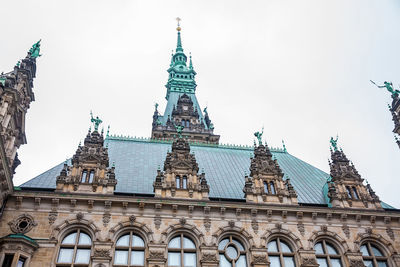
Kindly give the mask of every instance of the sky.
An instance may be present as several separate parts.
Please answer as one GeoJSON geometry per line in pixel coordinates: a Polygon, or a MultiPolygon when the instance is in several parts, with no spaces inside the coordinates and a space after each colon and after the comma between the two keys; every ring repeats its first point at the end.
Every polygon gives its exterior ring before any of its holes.
{"type": "Polygon", "coordinates": [[[176,16],[181,18],[183,48],[186,54],[192,52],[194,68],[197,73],[197,97],[202,108],[207,107],[216,132],[221,135],[221,143],[252,145],[254,138],[253,133],[265,126],[264,137],[271,147],[280,147],[283,138],[289,153],[329,173],[329,138],[339,135],[339,145],[383,201],[400,208],[398,193],[400,185],[400,149],[396,144],[392,132],[394,125],[387,104],[391,102],[390,93],[374,86],[370,79],[380,84],[391,80],[397,89],[400,85],[400,15],[400,2],[396,0],[283,0],[242,1],[234,0],[172,1],[94,0],[42,1],[16,0],[2,3],[0,50],[0,71],[9,72],[36,40],[42,39],[41,56],[37,61],[37,76],[34,82],[35,101],[31,105],[26,118],[27,143],[17,151],[22,164],[17,168],[14,181],[17,186],[71,157],[90,126],[90,109],[111,127],[111,134],[150,137],[154,103],[159,103],[162,112],[166,104],[165,95],[171,52],[176,46],[176,16]]]}

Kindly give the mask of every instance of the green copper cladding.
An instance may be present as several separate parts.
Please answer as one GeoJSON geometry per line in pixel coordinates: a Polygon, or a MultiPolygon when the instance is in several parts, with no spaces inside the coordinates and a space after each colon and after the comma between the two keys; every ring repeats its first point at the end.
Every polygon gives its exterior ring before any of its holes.
{"type": "Polygon", "coordinates": [[[331,136],[330,143],[334,151],[338,151],[337,143],[338,139],[338,135],[335,140],[334,138],[333,140],[333,136],[332,138],[331,136]]]}
{"type": "Polygon", "coordinates": [[[91,118],[91,122],[93,123],[94,127],[94,131],[98,131],[98,129],[99,125],[103,122],[102,121],[97,115],[95,119],[93,116],[92,111],[90,112],[91,118]]]}
{"type": "Polygon", "coordinates": [[[171,92],[174,92],[190,94],[194,94],[197,86],[195,81],[195,77],[196,73],[193,69],[193,64],[191,60],[188,68],[187,63],[187,57],[183,51],[180,29],[179,24],[177,30],[178,32],[176,52],[172,54],[170,68],[167,70],[169,74],[169,78],[166,86],[167,90],[166,99],[168,100],[171,92]]]}
{"type": "Polygon", "coordinates": [[[370,80],[371,82],[372,83],[378,87],[379,88],[386,88],[388,92],[390,92],[393,98],[395,98],[399,97],[400,94],[400,90],[398,90],[393,88],[393,84],[394,83],[385,81],[384,83],[385,84],[381,86],[376,84],[374,81],[370,80]]]}
{"type": "Polygon", "coordinates": [[[257,137],[259,145],[262,145],[262,137],[264,129],[264,128],[263,126],[261,133],[257,131],[257,132],[254,133],[254,136],[257,137]]]}
{"type": "Polygon", "coordinates": [[[174,125],[175,128],[178,134],[178,137],[181,138],[182,138],[182,132],[184,128],[184,126],[180,125],[174,125]]]}
{"type": "Polygon", "coordinates": [[[40,53],[40,49],[41,43],[40,45],[41,40],[41,39],[33,45],[30,49],[29,52],[29,56],[32,58],[36,58],[41,56],[40,53]]]}
{"type": "Polygon", "coordinates": [[[0,77],[0,83],[4,86],[5,86],[6,78],[7,77],[0,77]]]}

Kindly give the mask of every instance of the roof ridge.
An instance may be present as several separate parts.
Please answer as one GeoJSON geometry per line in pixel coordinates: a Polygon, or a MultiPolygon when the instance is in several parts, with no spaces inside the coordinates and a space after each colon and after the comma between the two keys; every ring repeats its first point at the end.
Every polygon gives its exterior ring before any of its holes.
{"type": "MultiPolygon", "coordinates": [[[[159,143],[172,144],[173,140],[159,139],[154,139],[147,137],[141,137],[125,135],[111,135],[106,138],[106,140],[132,141],[137,142],[159,143]]],[[[190,146],[206,147],[223,148],[227,149],[231,149],[246,150],[253,151],[254,147],[250,145],[246,145],[226,144],[210,144],[198,142],[195,142],[189,141],[190,146]]],[[[283,153],[290,154],[282,148],[272,147],[270,147],[271,152],[279,153],[283,153]]]]}

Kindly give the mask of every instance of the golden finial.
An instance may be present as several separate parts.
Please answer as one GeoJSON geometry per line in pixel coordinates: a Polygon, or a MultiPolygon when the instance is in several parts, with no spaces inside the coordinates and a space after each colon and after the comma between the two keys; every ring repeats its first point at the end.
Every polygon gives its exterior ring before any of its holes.
{"type": "Polygon", "coordinates": [[[176,29],[177,31],[181,31],[180,23],[181,19],[178,17],[176,18],[178,27],[176,29]]]}

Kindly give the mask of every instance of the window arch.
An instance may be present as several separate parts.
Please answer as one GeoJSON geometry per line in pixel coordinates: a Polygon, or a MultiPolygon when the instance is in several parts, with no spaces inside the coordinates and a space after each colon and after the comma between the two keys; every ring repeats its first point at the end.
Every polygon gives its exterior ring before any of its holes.
{"type": "Polygon", "coordinates": [[[182,189],[187,189],[187,176],[185,176],[187,175],[183,176],[182,181],[182,189]]]}
{"type": "Polygon", "coordinates": [[[316,255],[318,264],[322,267],[341,267],[343,266],[342,259],[342,255],[338,251],[331,243],[324,240],[317,242],[314,247],[314,248],[316,255]]]}
{"type": "Polygon", "coordinates": [[[181,188],[181,178],[178,174],[176,177],[176,188],[179,188],[177,189],[181,188]]]}
{"type": "Polygon", "coordinates": [[[114,266],[145,266],[145,243],[143,239],[132,231],[126,233],[119,237],[117,241],[115,246],[114,261],[114,266]]]}
{"type": "Polygon", "coordinates": [[[270,193],[272,194],[276,194],[275,186],[273,181],[271,181],[270,184],[270,193]]]}
{"type": "Polygon", "coordinates": [[[94,176],[95,172],[94,170],[91,170],[89,174],[88,184],[89,183],[93,183],[94,176]]]}
{"type": "Polygon", "coordinates": [[[87,174],[88,173],[87,170],[83,170],[82,174],[81,183],[85,183],[86,182],[87,174]]]}
{"type": "Polygon", "coordinates": [[[59,251],[57,259],[57,266],[89,266],[92,244],[92,240],[90,236],[84,232],[79,229],[70,233],[64,237],[60,245],[59,251]]]}
{"type": "Polygon", "coordinates": [[[196,246],[192,239],[183,234],[180,234],[171,239],[168,245],[168,266],[185,267],[193,267],[197,266],[197,259],[196,246]]]}
{"type": "Polygon", "coordinates": [[[268,252],[269,261],[271,262],[271,266],[278,267],[296,267],[295,257],[295,253],[294,253],[292,248],[289,246],[287,242],[278,237],[278,238],[269,241],[267,246],[268,252]]]}
{"type": "Polygon", "coordinates": [[[360,246],[360,250],[362,254],[364,265],[367,267],[387,267],[388,265],[387,258],[384,253],[383,254],[381,249],[380,249],[374,244],[370,242],[367,242],[360,246]]]}
{"type": "Polygon", "coordinates": [[[229,236],[223,239],[219,242],[218,249],[220,262],[219,265],[221,267],[245,267],[247,266],[246,259],[246,251],[244,247],[241,242],[239,242],[236,238],[231,235],[229,235],[229,236]]]}

